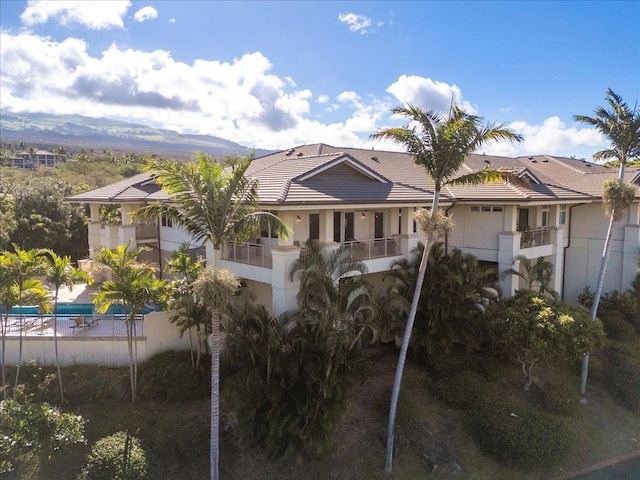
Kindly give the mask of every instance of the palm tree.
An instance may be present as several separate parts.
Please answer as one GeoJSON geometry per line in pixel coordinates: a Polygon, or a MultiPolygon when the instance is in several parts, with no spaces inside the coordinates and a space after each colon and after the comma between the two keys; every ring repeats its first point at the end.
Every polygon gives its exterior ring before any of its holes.
{"type": "MultiPolygon", "coordinates": [[[[626,195],[631,200],[619,202],[614,200],[608,209],[610,213],[610,219],[603,250],[603,254],[591,311],[591,318],[595,320],[597,313],[609,259],[611,247],[611,236],[614,222],[622,217],[623,213],[629,206],[635,195],[630,195],[630,186],[625,187],[624,183],[625,168],[628,161],[640,156],[640,111],[636,106],[632,109],[615,93],[609,88],[607,92],[606,100],[610,108],[609,110],[601,106],[596,108],[593,117],[581,115],[574,115],[575,120],[592,126],[609,140],[610,144],[609,148],[593,153],[594,160],[601,160],[616,159],[619,163],[619,169],[617,185],[609,183],[609,187],[605,187],[605,197],[608,189],[616,198],[615,189],[626,195]]],[[[581,390],[582,401],[586,402],[585,392],[588,373],[589,354],[587,353],[583,356],[581,390]]]]}
{"type": "MultiPolygon", "coordinates": [[[[278,234],[286,237],[288,228],[277,216],[259,209],[256,180],[244,176],[253,156],[227,171],[210,157],[200,152],[196,152],[196,162],[187,164],[174,161],[153,160],[145,167],[154,174],[157,181],[171,198],[170,202],[150,205],[139,210],[134,216],[150,219],[164,215],[181,227],[198,242],[209,242],[213,247],[213,258],[210,264],[217,273],[221,250],[227,244],[245,240],[268,224],[278,234]]],[[[218,479],[219,447],[218,443],[219,419],[219,349],[219,326],[220,310],[213,307],[211,317],[212,325],[210,342],[211,348],[212,375],[211,410],[212,415],[211,454],[211,479],[218,479]]]]}
{"type": "Polygon", "coordinates": [[[521,278],[526,281],[528,285],[527,289],[536,291],[537,293],[549,295],[558,299],[558,293],[549,286],[552,279],[554,267],[553,263],[549,261],[545,261],[543,257],[538,257],[534,264],[527,256],[519,255],[514,258],[513,265],[519,263],[519,269],[512,268],[507,270],[502,273],[503,276],[510,275],[514,275],[521,278]]]}
{"type": "Polygon", "coordinates": [[[42,257],[44,260],[44,268],[46,280],[55,287],[54,296],[53,319],[54,345],[57,372],[61,397],[61,403],[64,403],[63,383],[62,382],[58,351],[57,324],[57,311],[59,292],[61,286],[67,286],[71,291],[74,285],[81,283],[85,283],[89,285],[93,284],[93,279],[88,273],[73,267],[71,264],[71,256],[60,256],[50,249],[42,251],[42,257]]]}
{"type": "MultiPolygon", "coordinates": [[[[20,369],[22,361],[24,319],[22,307],[24,303],[46,305],[47,291],[39,280],[32,278],[41,273],[41,261],[39,257],[41,250],[35,249],[23,250],[14,244],[15,252],[4,251],[0,256],[0,262],[3,266],[4,275],[6,280],[2,283],[8,284],[8,290],[5,298],[13,298],[14,302],[12,306],[17,304],[19,308],[19,351],[15,382],[15,388],[18,384],[20,369]]],[[[4,303],[8,313],[8,305],[4,303]]]]}
{"type": "MultiPolygon", "coordinates": [[[[405,147],[417,165],[424,167],[427,174],[435,184],[431,213],[431,220],[427,225],[425,244],[425,251],[429,251],[430,245],[437,231],[439,199],[442,187],[449,184],[467,185],[501,180],[505,177],[501,172],[485,169],[458,176],[467,156],[491,141],[498,140],[521,141],[523,138],[501,125],[482,124],[482,118],[466,113],[454,103],[447,116],[430,110],[426,111],[411,105],[393,108],[392,113],[403,116],[415,125],[384,129],[371,136],[377,139],[389,139],[405,147]]],[[[425,274],[428,255],[423,255],[401,348],[392,395],[389,419],[385,471],[391,473],[396,408],[405,361],[425,274]]]]}
{"type": "Polygon", "coordinates": [[[138,255],[145,250],[141,248],[131,248],[129,244],[118,246],[114,251],[103,247],[96,256],[96,260],[104,265],[114,274],[115,278],[104,282],[100,285],[93,301],[98,306],[98,313],[105,313],[109,307],[115,304],[120,304],[124,306],[127,313],[126,321],[130,375],[132,402],[136,401],[137,381],[137,348],[136,315],[141,313],[146,304],[164,302],[168,281],[155,278],[155,267],[148,263],[138,261],[138,255]]]}

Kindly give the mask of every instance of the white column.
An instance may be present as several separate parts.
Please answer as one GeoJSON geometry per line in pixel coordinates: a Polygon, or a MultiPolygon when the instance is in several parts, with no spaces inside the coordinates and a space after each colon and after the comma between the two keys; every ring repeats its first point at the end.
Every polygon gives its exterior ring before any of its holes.
{"type": "Polygon", "coordinates": [[[272,248],[272,258],[273,262],[272,269],[272,278],[271,282],[272,288],[272,303],[274,315],[278,315],[288,310],[295,309],[297,304],[296,298],[299,288],[299,282],[295,277],[293,281],[289,281],[289,274],[292,263],[300,256],[300,248],[292,246],[279,246],[272,248]]]}
{"type": "Polygon", "coordinates": [[[552,289],[562,295],[565,278],[564,265],[564,229],[555,227],[551,227],[550,232],[550,241],[554,246],[553,265],[554,263],[553,280],[552,289]]]}
{"type": "MultiPolygon", "coordinates": [[[[521,232],[508,231],[510,232],[503,232],[499,234],[498,261],[498,270],[500,276],[504,271],[513,267],[513,261],[517,251],[519,251],[521,232]]],[[[504,297],[508,297],[513,295],[518,287],[518,283],[517,278],[512,275],[507,275],[501,282],[504,297]]]]}

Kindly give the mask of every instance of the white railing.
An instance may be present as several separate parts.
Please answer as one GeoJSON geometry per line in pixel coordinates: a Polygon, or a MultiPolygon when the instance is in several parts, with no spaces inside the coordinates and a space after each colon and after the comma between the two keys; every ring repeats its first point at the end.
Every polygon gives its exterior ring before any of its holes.
{"type": "Polygon", "coordinates": [[[362,260],[367,260],[376,258],[380,258],[399,255],[399,246],[397,241],[397,237],[389,237],[385,238],[379,238],[357,241],[359,240],[344,242],[343,245],[349,248],[353,251],[355,256],[362,260]]]}
{"type": "Polygon", "coordinates": [[[223,260],[259,266],[261,267],[272,268],[272,258],[269,254],[270,250],[263,245],[252,243],[243,243],[241,244],[232,244],[226,249],[223,255],[223,260]]]}
{"type": "Polygon", "coordinates": [[[521,232],[520,248],[522,249],[535,247],[543,245],[547,245],[551,243],[551,231],[549,227],[542,227],[540,228],[521,232]]]}
{"type": "MultiPolygon", "coordinates": [[[[58,336],[127,337],[126,315],[120,314],[94,314],[92,315],[57,315],[57,332],[58,336]]],[[[10,315],[7,324],[2,316],[2,325],[6,336],[20,336],[21,332],[23,336],[54,336],[54,320],[52,315],[23,315],[21,320],[20,315],[10,315]]],[[[144,316],[138,313],[135,318],[135,336],[144,336],[143,324],[144,316]]]]}

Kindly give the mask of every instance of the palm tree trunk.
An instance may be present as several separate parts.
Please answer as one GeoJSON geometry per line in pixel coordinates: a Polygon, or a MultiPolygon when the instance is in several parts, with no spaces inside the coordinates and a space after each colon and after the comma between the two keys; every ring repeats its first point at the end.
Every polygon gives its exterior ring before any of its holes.
{"type": "Polygon", "coordinates": [[[19,307],[19,352],[18,361],[14,386],[14,397],[18,385],[21,362],[22,358],[23,340],[23,320],[22,297],[22,293],[20,290],[19,299],[20,304],[19,307]]]}
{"type": "Polygon", "coordinates": [[[138,355],[137,346],[137,328],[135,320],[135,315],[136,314],[132,313],[133,317],[133,323],[132,321],[133,327],[133,388],[135,393],[137,393],[137,375],[138,371],[137,366],[137,353],[138,355]]]}
{"type": "Polygon", "coordinates": [[[53,318],[54,340],[55,357],[58,377],[61,399],[61,404],[64,404],[64,400],[63,385],[61,373],[58,350],[57,324],[57,316],[58,296],[59,290],[57,286],[56,288],[54,305],[53,318]]]}
{"type": "Polygon", "coordinates": [[[387,438],[385,470],[386,473],[391,473],[392,469],[395,426],[395,420],[400,389],[408,348],[422,288],[425,276],[428,259],[429,245],[432,239],[433,232],[427,232],[424,251],[420,264],[414,293],[406,324],[394,381],[389,416],[387,438]]]}
{"type": "Polygon", "coordinates": [[[219,371],[220,336],[219,332],[220,320],[220,310],[215,308],[212,312],[212,332],[210,336],[211,364],[211,423],[210,428],[211,432],[210,447],[210,476],[211,480],[219,480],[219,382],[220,378],[219,371]]]}
{"type": "Polygon", "coordinates": [[[7,398],[6,369],[6,359],[5,355],[6,347],[6,341],[7,329],[8,325],[9,311],[7,310],[6,314],[2,319],[2,348],[1,359],[2,381],[3,399],[6,400],[7,398]]]}
{"type": "Polygon", "coordinates": [[[128,353],[129,359],[130,379],[130,383],[132,403],[134,403],[136,398],[136,394],[134,381],[133,358],[133,339],[132,326],[128,320],[127,322],[126,328],[127,334],[128,353]]]}
{"type": "MultiPolygon", "coordinates": [[[[611,250],[611,242],[614,220],[614,211],[611,215],[604,246],[602,260],[590,314],[592,320],[596,319],[605,277],[611,250]]],[[[583,356],[581,374],[581,401],[586,404],[586,386],[588,374],[589,358],[589,352],[586,352],[583,356]]]]}

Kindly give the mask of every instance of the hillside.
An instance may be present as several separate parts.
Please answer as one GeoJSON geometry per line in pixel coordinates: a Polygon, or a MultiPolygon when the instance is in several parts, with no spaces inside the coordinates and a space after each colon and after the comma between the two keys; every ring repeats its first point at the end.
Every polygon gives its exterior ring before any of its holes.
{"type": "MultiPolygon", "coordinates": [[[[0,115],[0,143],[4,145],[11,144],[15,146],[23,142],[26,146],[53,150],[63,145],[68,152],[74,153],[83,149],[98,152],[108,150],[117,155],[127,153],[154,154],[164,157],[187,159],[197,150],[219,157],[229,155],[246,155],[251,149],[230,141],[214,136],[181,134],[170,130],[153,128],[145,125],[103,118],[94,118],[77,115],[57,115],[34,113],[22,113],[16,114],[3,111],[0,115]]],[[[255,153],[261,155],[269,152],[259,149],[255,153]]]]}

